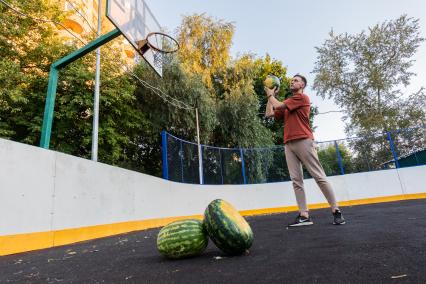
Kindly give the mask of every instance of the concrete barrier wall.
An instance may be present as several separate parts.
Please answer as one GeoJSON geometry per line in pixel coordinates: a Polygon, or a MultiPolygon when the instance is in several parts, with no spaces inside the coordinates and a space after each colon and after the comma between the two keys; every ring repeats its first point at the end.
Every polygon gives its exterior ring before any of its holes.
{"type": "MultiPolygon", "coordinates": [[[[247,185],[196,185],[175,183],[151,176],[36,147],[0,139],[0,236],[27,234],[37,232],[46,232],[101,225],[182,216],[201,215],[209,202],[216,198],[222,198],[230,202],[239,210],[255,210],[279,208],[295,209],[296,204],[292,187],[290,182],[247,185]]],[[[329,178],[336,192],[337,197],[340,202],[400,195],[426,193],[426,165],[409,168],[335,176],[329,178]]],[[[326,201],[314,181],[310,179],[305,181],[309,204],[324,204],[326,201]]]]}
{"type": "Polygon", "coordinates": [[[55,182],[55,168],[56,152],[48,151],[39,148],[0,139],[0,235],[11,234],[22,232],[47,231],[51,229],[53,197],[55,182]]]}

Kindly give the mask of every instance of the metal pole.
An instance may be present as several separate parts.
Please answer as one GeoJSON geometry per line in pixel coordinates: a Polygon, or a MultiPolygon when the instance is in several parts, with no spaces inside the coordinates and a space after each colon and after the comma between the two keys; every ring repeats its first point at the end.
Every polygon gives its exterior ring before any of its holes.
{"type": "Polygon", "coordinates": [[[391,136],[391,132],[387,132],[387,138],[390,144],[390,148],[394,159],[395,166],[398,170],[399,167],[399,163],[397,153],[396,153],[394,144],[391,136]]]}
{"type": "Polygon", "coordinates": [[[224,183],[223,172],[223,168],[222,157],[221,150],[219,147],[219,152],[220,166],[221,182],[222,185],[224,183]]]}
{"type": "Polygon", "coordinates": [[[181,182],[184,183],[184,172],[183,157],[183,153],[182,140],[180,140],[180,153],[179,157],[180,156],[181,172],[181,182]]]}
{"type": "Polygon", "coordinates": [[[203,175],[202,158],[202,154],[200,142],[199,127],[198,109],[199,108],[195,108],[196,115],[196,119],[197,137],[198,150],[199,164],[199,183],[202,184],[203,184],[203,175]]]}
{"type": "Polygon", "coordinates": [[[168,148],[167,137],[167,133],[166,131],[162,131],[161,133],[162,141],[162,166],[163,178],[167,180],[169,179],[168,172],[168,151],[167,146],[168,148]]]}
{"type": "Polygon", "coordinates": [[[52,64],[50,70],[48,87],[45,106],[40,143],[40,147],[47,149],[49,148],[52,124],[53,123],[54,109],[58,76],[58,71],[69,64],[82,57],[88,53],[94,50],[98,47],[104,44],[121,35],[121,32],[117,29],[115,29],[110,32],[100,37],[81,48],[64,57],[57,61],[52,64]]]}
{"type": "MultiPolygon", "coordinates": [[[[100,46],[96,50],[96,64],[95,87],[94,99],[93,114],[93,118],[92,141],[92,147],[91,158],[94,162],[98,160],[98,137],[99,115],[99,101],[100,93],[99,95],[100,85],[100,57],[101,55],[100,50],[100,46]]],[[[101,33],[101,22],[102,12],[101,8],[102,0],[98,0],[98,16],[97,37],[99,37],[101,33]]]]}
{"type": "Polygon", "coordinates": [[[56,93],[58,78],[58,70],[54,64],[52,64],[50,70],[48,83],[47,98],[46,96],[43,122],[40,142],[40,146],[47,149],[49,148],[51,133],[52,124],[53,124],[54,109],[56,93]]]}
{"type": "Polygon", "coordinates": [[[244,156],[243,151],[240,147],[240,153],[241,163],[242,171],[243,183],[246,184],[247,184],[246,176],[245,171],[244,156]]]}

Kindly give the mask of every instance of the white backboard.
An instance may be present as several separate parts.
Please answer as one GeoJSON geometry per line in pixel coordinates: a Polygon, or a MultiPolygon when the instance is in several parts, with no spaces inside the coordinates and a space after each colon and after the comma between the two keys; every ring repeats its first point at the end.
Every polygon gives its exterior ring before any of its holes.
{"type": "MultiPolygon", "coordinates": [[[[135,49],[139,53],[137,42],[146,38],[149,32],[160,32],[161,28],[158,22],[147,5],[144,0],[107,0],[107,17],[121,32],[135,49]]],[[[154,54],[150,48],[149,50],[142,55],[146,62],[162,77],[162,66],[154,63],[154,54]]]]}

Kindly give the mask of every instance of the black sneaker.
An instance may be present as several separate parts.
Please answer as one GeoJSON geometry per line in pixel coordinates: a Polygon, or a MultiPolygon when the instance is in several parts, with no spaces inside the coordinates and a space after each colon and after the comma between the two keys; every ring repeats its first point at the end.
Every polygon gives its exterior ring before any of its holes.
{"type": "Polygon", "coordinates": [[[336,225],[342,225],[346,223],[346,222],[343,216],[341,211],[338,208],[333,214],[334,219],[333,224],[336,225]]]}
{"type": "Polygon", "coordinates": [[[313,225],[313,222],[311,218],[309,217],[305,217],[300,215],[300,214],[296,217],[295,221],[287,225],[289,226],[286,227],[295,227],[302,226],[313,225]]]}

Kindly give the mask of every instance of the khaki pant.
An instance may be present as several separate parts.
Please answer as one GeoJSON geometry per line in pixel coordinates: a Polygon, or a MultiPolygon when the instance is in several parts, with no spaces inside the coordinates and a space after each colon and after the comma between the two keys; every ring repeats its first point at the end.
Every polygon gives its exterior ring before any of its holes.
{"type": "Polygon", "coordinates": [[[333,211],[338,208],[335,196],[332,188],[326,177],[325,173],[322,166],[319,161],[314,141],[310,139],[300,139],[287,142],[285,145],[285,155],[296,198],[300,212],[308,212],[306,197],[304,189],[302,165],[303,164],[310,174],[315,180],[331,207],[333,211]]]}

